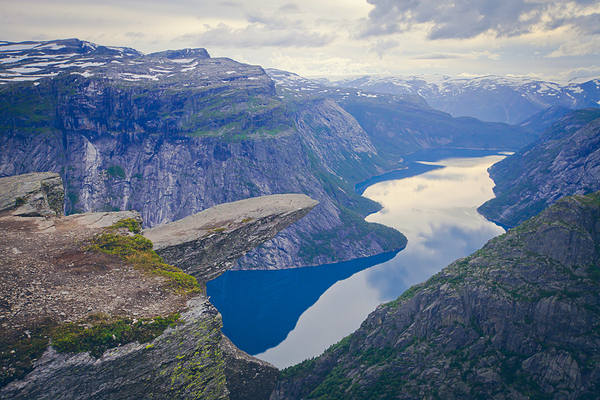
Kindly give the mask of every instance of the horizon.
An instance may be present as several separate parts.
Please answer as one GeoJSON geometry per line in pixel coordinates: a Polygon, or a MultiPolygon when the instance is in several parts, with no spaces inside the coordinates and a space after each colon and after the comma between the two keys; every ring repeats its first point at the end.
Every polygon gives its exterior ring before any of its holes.
{"type": "MultiPolygon", "coordinates": [[[[600,79],[600,72],[596,75],[585,77],[574,77],[568,80],[549,80],[539,76],[533,75],[518,75],[509,73],[504,75],[492,74],[477,74],[461,73],[453,75],[439,73],[421,74],[386,74],[382,73],[356,74],[302,75],[292,70],[285,70],[275,67],[270,67],[258,64],[254,64],[262,67],[266,70],[271,69],[292,73],[310,80],[325,79],[335,82],[336,81],[373,77],[382,79],[387,78],[398,78],[406,80],[411,79],[421,79],[429,83],[439,80],[467,80],[489,78],[500,78],[520,80],[542,81],[561,85],[578,84],[600,79]]],[[[108,48],[124,48],[135,50],[145,55],[169,50],[200,49],[206,50],[211,58],[229,58],[239,62],[232,57],[220,56],[214,56],[209,49],[202,47],[193,47],[167,48],[149,52],[144,52],[134,47],[128,46],[116,46],[99,43],[75,37],[66,37],[46,40],[34,40],[12,41],[0,40],[0,46],[5,45],[9,45],[39,43],[48,43],[67,40],[77,40],[108,48]]]]}
{"type": "Polygon", "coordinates": [[[137,0],[97,2],[64,0],[50,4],[37,0],[5,4],[0,31],[0,37],[11,42],[55,40],[62,37],[77,38],[106,46],[129,47],[147,53],[170,49],[203,47],[207,49],[212,57],[227,57],[245,63],[294,72],[305,77],[378,75],[383,76],[443,75],[452,76],[516,76],[555,82],[590,80],[600,75],[600,31],[597,27],[600,19],[600,4],[586,0],[558,1],[537,1],[515,0],[505,4],[498,4],[490,0],[472,0],[410,3],[403,1],[366,0],[362,1],[340,0],[326,3],[310,0],[300,3],[263,0],[259,3],[244,1],[222,1],[209,4],[198,4],[189,0],[179,0],[166,4],[159,2],[141,2],[137,0]]]}

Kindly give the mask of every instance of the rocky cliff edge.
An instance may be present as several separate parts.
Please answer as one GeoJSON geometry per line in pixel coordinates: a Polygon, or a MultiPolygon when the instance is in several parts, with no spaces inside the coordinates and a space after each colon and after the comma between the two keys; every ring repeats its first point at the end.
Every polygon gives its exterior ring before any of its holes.
{"type": "Polygon", "coordinates": [[[89,213],[60,217],[62,207],[56,207],[64,192],[57,174],[39,173],[0,179],[0,270],[0,397],[10,399],[88,398],[93,399],[157,398],[250,399],[267,398],[275,383],[277,372],[275,368],[240,351],[221,332],[221,317],[205,296],[205,278],[221,273],[234,259],[306,214],[317,203],[302,195],[280,195],[246,200],[236,205],[223,205],[170,226],[165,225],[150,233],[161,243],[157,250],[167,255],[177,254],[164,249],[185,249],[193,253],[195,246],[210,242],[215,253],[226,248],[228,254],[221,256],[204,249],[201,263],[193,263],[193,256],[163,259],[154,251],[152,242],[142,235],[139,214],[131,211],[89,213]],[[183,261],[195,267],[189,269],[198,279],[174,265],[167,263],[171,261],[183,261]],[[200,265],[206,267],[210,273],[201,270],[200,265]],[[234,238],[228,247],[228,236],[234,238]]]}

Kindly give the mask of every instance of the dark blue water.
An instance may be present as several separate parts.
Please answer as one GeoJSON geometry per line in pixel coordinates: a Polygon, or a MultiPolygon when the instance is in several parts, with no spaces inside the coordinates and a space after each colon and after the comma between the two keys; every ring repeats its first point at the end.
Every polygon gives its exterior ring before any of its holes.
{"type": "Polygon", "coordinates": [[[397,252],[391,252],[371,257],[308,268],[296,268],[281,270],[243,271],[228,271],[220,277],[207,283],[207,289],[213,303],[223,316],[223,331],[238,347],[251,354],[258,354],[282,342],[295,326],[301,314],[316,302],[327,289],[337,282],[345,279],[360,271],[393,259],[397,252]]]}
{"type": "Polygon", "coordinates": [[[384,207],[381,211],[366,217],[368,221],[382,223],[400,230],[408,237],[407,247],[402,252],[318,267],[265,271],[230,271],[208,284],[208,294],[223,316],[224,332],[239,348],[279,367],[285,367],[317,355],[325,349],[356,329],[371,311],[380,304],[395,298],[412,285],[423,281],[457,258],[468,255],[504,230],[477,214],[476,207],[493,197],[493,183],[487,173],[487,168],[504,157],[496,155],[441,160],[435,163],[420,163],[421,174],[373,184],[365,190],[364,196],[379,202],[384,207]]]}

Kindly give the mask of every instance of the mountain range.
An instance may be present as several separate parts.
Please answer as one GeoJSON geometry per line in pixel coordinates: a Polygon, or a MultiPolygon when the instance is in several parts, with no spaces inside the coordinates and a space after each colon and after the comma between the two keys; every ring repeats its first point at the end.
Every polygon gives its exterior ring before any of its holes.
{"type": "Polygon", "coordinates": [[[0,255],[4,271],[2,282],[1,395],[7,398],[129,398],[134,397],[232,399],[437,399],[489,398],[500,399],[595,399],[600,389],[600,151],[599,80],[563,85],[528,79],[492,77],[428,80],[420,77],[313,80],[288,72],[211,57],[205,49],[184,49],[145,54],[130,48],[102,46],[76,39],[0,44],[0,255]],[[394,229],[363,221],[381,206],[359,195],[364,182],[403,170],[423,153],[451,154],[458,150],[515,152],[489,169],[496,197],[478,208],[482,214],[509,230],[469,256],[455,261],[434,276],[373,311],[356,331],[315,358],[281,371],[240,351],[221,333],[222,319],[204,292],[205,282],[230,268],[278,268],[315,265],[398,251],[406,245],[406,237],[394,229]]]}
{"type": "Polygon", "coordinates": [[[0,43],[0,135],[0,176],[49,170],[60,174],[66,186],[66,212],[134,209],[140,212],[146,227],[181,218],[216,204],[254,196],[288,192],[304,192],[321,202],[313,213],[238,261],[239,268],[274,268],[323,264],[379,254],[405,247],[404,235],[384,226],[364,222],[364,216],[379,209],[378,205],[354,193],[354,184],[402,166],[403,156],[428,147],[468,147],[516,150],[536,138],[531,132],[504,124],[482,122],[469,118],[456,118],[432,109],[417,97],[409,101],[392,96],[365,94],[313,93],[304,80],[292,92],[279,80],[274,80],[260,67],[244,64],[225,58],[211,58],[204,49],[186,49],[145,55],[133,49],[102,46],[74,39],[44,42],[0,43]]]}
{"type": "Polygon", "coordinates": [[[367,76],[328,81],[330,85],[338,87],[352,87],[375,93],[382,93],[413,97],[420,96],[432,107],[446,112],[456,117],[469,116],[485,121],[518,124],[538,112],[553,106],[558,106],[574,109],[590,107],[597,107],[600,103],[600,80],[596,79],[583,82],[562,84],[525,77],[495,76],[485,76],[460,78],[444,76],[419,76],[401,77],[367,76]]]}

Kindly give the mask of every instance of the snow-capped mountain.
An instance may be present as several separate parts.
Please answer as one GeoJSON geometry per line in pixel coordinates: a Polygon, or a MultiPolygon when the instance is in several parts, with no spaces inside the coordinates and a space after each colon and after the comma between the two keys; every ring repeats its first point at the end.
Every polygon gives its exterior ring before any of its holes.
{"type": "Polygon", "coordinates": [[[279,94],[283,97],[294,98],[319,97],[327,97],[332,98],[337,101],[344,101],[350,98],[376,99],[383,102],[395,102],[400,101],[414,103],[419,105],[426,106],[425,100],[421,96],[410,93],[404,93],[398,94],[394,93],[382,92],[376,93],[372,90],[349,86],[345,86],[341,85],[337,86],[332,85],[326,80],[316,80],[304,77],[292,72],[271,68],[266,68],[265,71],[275,83],[279,94]]]}
{"type": "Polygon", "coordinates": [[[172,50],[148,54],[144,54],[131,48],[102,46],[76,39],[67,39],[42,42],[22,42],[18,43],[0,42],[0,86],[16,82],[35,81],[64,74],[82,75],[87,78],[95,77],[117,81],[127,84],[142,84],[151,82],[157,85],[169,85],[175,82],[192,85],[196,87],[209,87],[221,85],[268,86],[273,85],[260,67],[241,64],[226,58],[211,58],[205,49],[192,49],[172,50]]]}
{"type": "Polygon", "coordinates": [[[517,124],[543,109],[554,106],[566,107],[571,109],[589,107],[597,107],[600,103],[600,80],[596,79],[581,83],[560,84],[523,77],[503,77],[490,75],[472,78],[454,78],[446,76],[425,76],[391,77],[368,76],[329,81],[330,86],[345,88],[357,88],[376,93],[385,93],[401,96],[418,95],[424,98],[431,107],[447,112],[455,116],[469,116],[488,121],[504,122],[517,124]]]}

